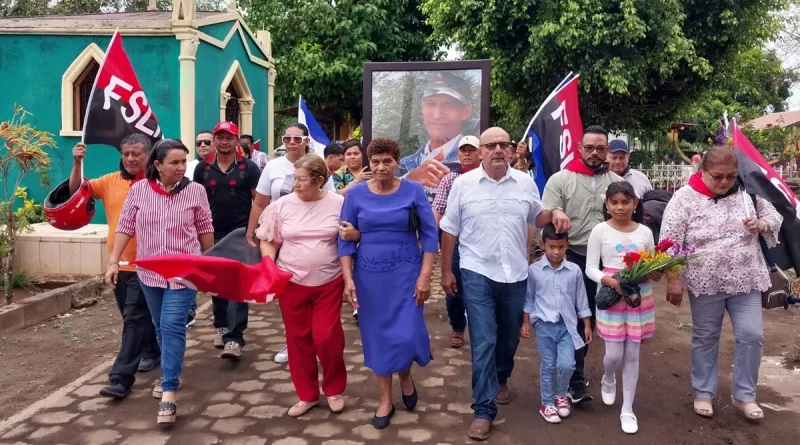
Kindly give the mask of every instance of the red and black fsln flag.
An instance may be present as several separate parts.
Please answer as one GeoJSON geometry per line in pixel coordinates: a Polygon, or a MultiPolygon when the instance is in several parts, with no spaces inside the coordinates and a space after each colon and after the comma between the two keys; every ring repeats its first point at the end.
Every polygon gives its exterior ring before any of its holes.
{"type": "Polygon", "coordinates": [[[140,133],[149,137],[153,143],[163,138],[156,116],[151,109],[122,44],[121,36],[117,30],[113,36],[103,59],[91,93],[83,128],[83,143],[88,144],[106,144],[120,149],[120,142],[126,136],[133,133],[140,133]]]}
{"type": "Polygon", "coordinates": [[[770,253],[777,266],[784,270],[792,267],[800,274],[800,201],[793,192],[746,137],[737,125],[733,133],[733,146],[737,157],[739,178],[749,194],[757,195],[770,202],[784,218],[779,235],[779,243],[777,247],[770,249],[770,253]]]}

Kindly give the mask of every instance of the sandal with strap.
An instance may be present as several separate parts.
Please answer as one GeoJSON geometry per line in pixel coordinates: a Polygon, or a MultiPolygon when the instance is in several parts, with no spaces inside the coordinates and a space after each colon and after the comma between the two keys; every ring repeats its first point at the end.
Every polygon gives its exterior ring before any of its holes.
{"type": "Polygon", "coordinates": [[[461,348],[464,344],[464,336],[463,332],[453,332],[450,339],[450,347],[456,349],[461,348]]]}
{"type": "Polygon", "coordinates": [[[759,407],[757,403],[753,402],[744,402],[732,397],[732,406],[744,413],[745,417],[750,420],[761,420],[764,416],[763,410],[759,407]]]}
{"type": "Polygon", "coordinates": [[[158,406],[157,424],[170,423],[175,423],[177,415],[177,406],[176,402],[161,401],[158,406]]]}
{"type": "Polygon", "coordinates": [[[713,407],[712,400],[707,398],[695,398],[694,403],[694,412],[698,415],[702,417],[709,418],[713,418],[713,407]]]}
{"type": "Polygon", "coordinates": [[[296,418],[301,416],[305,414],[312,409],[317,406],[319,402],[309,402],[299,401],[288,410],[288,415],[291,417],[296,418]]]}

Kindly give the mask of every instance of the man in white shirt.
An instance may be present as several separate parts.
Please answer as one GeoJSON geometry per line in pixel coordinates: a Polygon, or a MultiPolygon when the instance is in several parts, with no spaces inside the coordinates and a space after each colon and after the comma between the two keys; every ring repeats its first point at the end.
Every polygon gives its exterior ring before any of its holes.
{"type": "Polygon", "coordinates": [[[529,175],[511,168],[509,164],[513,150],[508,132],[496,127],[486,130],[480,137],[481,166],[462,175],[454,181],[440,226],[443,232],[442,245],[442,286],[447,294],[454,294],[456,283],[451,264],[455,243],[459,241],[461,278],[469,322],[468,326],[472,351],[472,376],[474,420],[468,432],[470,438],[484,440],[489,437],[492,422],[498,413],[496,403],[506,404],[511,401],[512,395],[506,383],[514,367],[514,355],[518,346],[526,293],[528,225],[544,226],[552,221],[552,213],[562,214],[561,230],[568,230],[568,221],[560,210],[547,211],[543,210],[536,185],[529,175]]]}
{"type": "Polygon", "coordinates": [[[628,145],[624,140],[616,139],[609,142],[609,153],[607,159],[609,165],[609,169],[624,179],[632,185],[637,196],[641,199],[645,194],[653,189],[648,177],[643,173],[630,167],[630,153],[628,145]]]}
{"type": "Polygon", "coordinates": [[[194,175],[194,171],[199,162],[206,159],[210,154],[215,152],[215,148],[213,142],[213,135],[211,131],[207,130],[201,130],[196,137],[196,151],[197,157],[193,160],[188,162],[185,175],[188,179],[192,180],[194,175]]]}

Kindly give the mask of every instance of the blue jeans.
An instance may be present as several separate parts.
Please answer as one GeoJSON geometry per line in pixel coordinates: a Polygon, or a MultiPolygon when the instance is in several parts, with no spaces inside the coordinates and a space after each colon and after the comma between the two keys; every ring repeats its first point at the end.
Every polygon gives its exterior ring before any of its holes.
{"type": "Polygon", "coordinates": [[[517,350],[526,294],[526,280],[513,283],[502,283],[493,281],[480,274],[461,268],[461,276],[469,321],[468,325],[471,345],[472,367],[473,410],[475,418],[493,421],[497,414],[497,407],[494,401],[498,394],[499,389],[498,384],[505,384],[510,376],[514,366],[514,356],[517,350]]]}
{"type": "Polygon", "coordinates": [[[533,326],[535,332],[537,345],[541,360],[540,374],[541,404],[547,406],[554,406],[553,381],[553,376],[556,375],[555,384],[555,396],[567,396],[569,382],[575,368],[575,351],[574,344],[563,320],[553,323],[536,320],[533,326]]]}
{"type": "Polygon", "coordinates": [[[187,288],[181,289],[168,289],[148,286],[140,282],[151,314],[157,338],[161,348],[162,388],[164,392],[173,392],[178,389],[186,345],[186,316],[196,296],[196,291],[187,288]]]}
{"type": "Polygon", "coordinates": [[[452,271],[455,276],[457,289],[455,295],[446,295],[446,308],[449,322],[453,331],[461,333],[465,331],[467,323],[465,302],[464,297],[464,292],[462,288],[462,283],[460,265],[460,258],[458,250],[458,243],[456,243],[452,260],[452,271]]]}

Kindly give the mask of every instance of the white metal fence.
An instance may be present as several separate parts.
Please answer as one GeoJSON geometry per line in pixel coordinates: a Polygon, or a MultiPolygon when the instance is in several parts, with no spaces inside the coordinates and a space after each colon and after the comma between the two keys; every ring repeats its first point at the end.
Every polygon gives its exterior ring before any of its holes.
{"type": "Polygon", "coordinates": [[[654,188],[658,189],[675,190],[686,184],[695,170],[691,165],[681,164],[654,164],[649,168],[644,168],[640,165],[638,170],[647,176],[654,188]]]}

